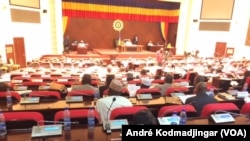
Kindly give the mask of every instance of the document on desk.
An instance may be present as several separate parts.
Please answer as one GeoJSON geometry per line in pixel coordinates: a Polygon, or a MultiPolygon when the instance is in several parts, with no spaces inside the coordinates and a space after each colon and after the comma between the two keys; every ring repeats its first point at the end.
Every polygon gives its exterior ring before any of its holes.
{"type": "Polygon", "coordinates": [[[131,97],[135,97],[136,95],[136,91],[141,88],[140,87],[140,86],[135,85],[137,84],[128,84],[127,86],[130,96],[131,97]]]}
{"type": "Polygon", "coordinates": [[[197,95],[195,94],[188,94],[186,95],[182,95],[178,96],[180,100],[181,100],[184,105],[186,101],[186,99],[187,99],[191,97],[193,97],[197,95]]]}

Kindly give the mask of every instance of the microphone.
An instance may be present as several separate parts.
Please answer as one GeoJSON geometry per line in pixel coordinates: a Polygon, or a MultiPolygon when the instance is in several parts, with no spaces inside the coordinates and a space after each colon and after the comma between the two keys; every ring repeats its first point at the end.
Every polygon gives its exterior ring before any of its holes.
{"type": "Polygon", "coordinates": [[[108,109],[107,113],[107,117],[105,118],[107,118],[104,125],[104,129],[105,129],[107,134],[110,134],[111,133],[111,129],[109,121],[109,116],[108,116],[110,111],[113,104],[116,100],[116,97],[113,97],[112,102],[110,105],[110,107],[108,109]]]}
{"type": "Polygon", "coordinates": [[[231,114],[233,116],[242,116],[248,118],[250,118],[249,114],[242,114],[228,111],[220,110],[217,111],[213,114],[227,113],[231,114]]]}
{"type": "Polygon", "coordinates": [[[249,117],[250,119],[249,115],[237,113],[228,111],[220,110],[217,111],[212,114],[211,114],[209,119],[215,122],[216,123],[222,123],[229,122],[233,122],[235,121],[234,117],[237,116],[242,116],[248,118],[247,122],[248,120],[249,122],[249,117]]]}

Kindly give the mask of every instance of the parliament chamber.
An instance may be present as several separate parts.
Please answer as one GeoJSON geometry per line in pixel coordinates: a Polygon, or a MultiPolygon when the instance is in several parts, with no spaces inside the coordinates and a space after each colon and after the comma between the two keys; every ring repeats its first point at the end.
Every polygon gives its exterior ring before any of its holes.
{"type": "MultiPolygon", "coordinates": [[[[191,56],[184,60],[173,59],[166,61],[163,66],[157,66],[156,60],[151,58],[141,59],[130,58],[113,60],[109,62],[104,62],[100,59],[92,59],[94,60],[71,58],[61,58],[61,56],[47,56],[31,63],[29,67],[16,70],[9,73],[9,83],[12,88],[12,92],[18,93],[17,98],[13,93],[13,105],[10,109],[6,106],[6,102],[1,102],[0,107],[3,113],[20,112],[36,112],[41,113],[44,118],[44,124],[49,125],[53,123],[56,113],[63,110],[66,106],[71,110],[81,110],[96,106],[96,101],[93,94],[91,99],[83,98],[83,101],[73,102],[67,102],[67,97],[71,92],[72,85],[80,85],[83,74],[91,74],[91,85],[98,88],[104,85],[108,74],[112,74],[124,84],[125,95],[133,105],[133,107],[140,106],[144,106],[151,111],[157,119],[159,116],[160,109],[165,106],[174,106],[178,105],[182,107],[172,109],[180,111],[185,105],[184,99],[194,95],[193,90],[193,86],[194,76],[198,74],[204,76],[209,87],[215,90],[214,96],[218,103],[225,104],[231,103],[237,107],[237,111],[232,111],[235,121],[231,123],[224,123],[222,124],[238,125],[249,124],[248,118],[245,114],[240,112],[243,106],[246,102],[244,98],[239,98],[235,95],[231,95],[228,90],[234,89],[241,91],[241,86],[235,86],[232,82],[240,83],[244,78],[244,69],[240,69],[236,64],[243,64],[247,66],[250,60],[234,60],[229,58],[225,58],[221,60],[212,59],[210,58],[206,59],[196,58],[191,56]],[[172,84],[173,90],[163,95],[154,95],[153,92],[159,91],[155,86],[164,84],[164,77],[168,74],[175,76],[172,84]],[[151,87],[145,92],[139,91],[141,83],[142,69],[146,71],[151,80],[151,87]],[[39,103],[22,103],[21,101],[33,96],[40,97],[39,103]],[[153,95],[153,99],[142,100],[138,99],[137,95],[143,93],[150,93],[153,95]],[[185,97],[172,96],[172,93],[183,93],[185,97]],[[129,73],[133,75],[133,80],[128,80],[129,73]],[[223,70],[220,64],[225,64],[223,70]],[[219,64],[213,67],[210,64],[219,64]],[[215,63],[219,61],[221,63],[215,63]]],[[[73,125],[69,134],[65,130],[61,136],[45,137],[47,139],[56,139],[60,140],[68,137],[78,140],[88,139],[88,131],[86,125],[86,117],[80,117],[81,126],[77,125],[73,125]]],[[[104,140],[121,139],[121,130],[115,130],[110,134],[106,134],[101,123],[97,122],[94,133],[94,140],[104,140]]],[[[25,129],[10,129],[6,137],[9,140],[21,138],[25,140],[31,139],[31,128],[25,129]]],[[[186,125],[214,125],[209,116],[203,117],[192,114],[189,114],[186,125]]],[[[5,92],[1,92],[1,100],[5,101],[5,92]]],[[[133,122],[130,116],[129,123],[133,122]]],[[[103,97],[108,96],[103,93],[103,97]]],[[[221,109],[227,111],[231,109],[221,109]]],[[[13,127],[19,127],[17,125],[13,127]]]]}
{"type": "MultiPolygon", "coordinates": [[[[230,17],[225,19],[207,20],[201,12],[205,6],[205,0],[188,2],[179,0],[172,0],[161,2],[139,1],[112,1],[64,0],[54,1],[46,0],[38,2],[38,6],[33,7],[21,6],[25,3],[14,4],[17,0],[9,1],[5,0],[2,4],[1,14],[4,19],[12,19],[12,21],[1,22],[3,34],[1,60],[4,64],[6,55],[6,66],[1,65],[0,84],[7,83],[9,89],[0,86],[0,110],[4,115],[8,134],[0,137],[0,141],[38,141],[42,140],[63,141],[111,141],[122,140],[121,129],[112,130],[110,134],[105,132],[106,125],[101,120],[101,115],[97,109],[97,101],[102,98],[109,97],[109,89],[99,90],[106,85],[108,76],[112,75],[123,84],[121,95],[133,104],[130,108],[124,107],[111,110],[112,102],[107,113],[107,121],[122,119],[127,119],[130,126],[135,124],[134,116],[139,111],[150,111],[158,121],[167,117],[171,117],[173,113],[179,114],[184,109],[187,114],[186,126],[192,128],[198,126],[208,131],[207,127],[220,127],[217,125],[232,125],[236,126],[249,125],[250,103],[250,60],[244,56],[248,56],[249,48],[244,48],[250,45],[247,37],[245,37],[245,31],[249,26],[249,15],[240,13],[248,11],[249,2],[242,2],[238,0],[229,0],[229,4],[225,0],[220,3],[234,6],[230,12],[230,17]],[[64,127],[63,114],[65,107],[69,109],[71,117],[71,131],[62,130],[61,134],[55,136],[51,135],[33,138],[33,127],[41,127],[60,124],[64,127]],[[196,76],[203,76],[208,96],[215,99],[217,103],[205,105],[200,115],[194,106],[197,101],[186,102],[186,100],[196,96],[195,81],[196,76]],[[100,91],[99,98],[93,90],[76,91],[71,89],[75,86],[82,85],[82,79],[85,74],[91,75],[91,85],[100,91]],[[157,62],[156,53],[167,44],[173,44],[166,51],[170,51],[172,55],[165,55],[161,65],[157,62]],[[87,118],[87,110],[94,107],[95,119],[95,126],[92,132],[88,129],[87,118]],[[217,123],[212,119],[212,115],[219,115],[228,114],[233,117],[233,121],[217,123]],[[169,88],[162,92],[162,88],[168,75],[174,76],[169,88]],[[77,41],[86,40],[91,46],[78,46],[77,41]],[[130,40],[128,44],[116,44],[116,40],[130,40]],[[8,107],[7,93],[11,95],[12,105],[8,107]],[[36,42],[39,38],[32,33],[41,33],[40,43],[36,42]],[[15,63],[8,64],[10,58],[14,58],[15,63]],[[66,45],[64,40],[68,35],[70,39],[66,45]],[[155,44],[148,46],[147,42],[152,40],[155,44]],[[33,15],[20,16],[23,12],[33,15]],[[237,40],[231,40],[235,35],[237,35],[237,40]],[[32,20],[23,22],[19,24],[20,20],[32,20]],[[131,42],[133,36],[136,41],[131,42]],[[192,54],[193,49],[198,52],[192,54]],[[148,88],[141,88],[146,84],[148,88]],[[113,111],[117,112],[109,117],[113,111]],[[64,51],[68,46],[70,50],[64,51]],[[194,19],[189,17],[199,17],[194,19]],[[146,75],[147,79],[143,79],[146,75]]],[[[52,132],[53,128],[46,128],[52,132]]]]}

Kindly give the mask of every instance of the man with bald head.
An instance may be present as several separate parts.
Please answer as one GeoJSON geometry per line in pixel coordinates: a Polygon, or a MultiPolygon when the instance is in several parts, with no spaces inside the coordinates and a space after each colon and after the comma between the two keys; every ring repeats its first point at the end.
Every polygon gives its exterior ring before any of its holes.
{"type": "Polygon", "coordinates": [[[197,113],[199,117],[203,108],[206,104],[215,103],[217,103],[217,100],[213,97],[209,96],[207,93],[207,87],[206,82],[199,82],[196,86],[194,91],[195,91],[196,96],[188,98],[185,103],[185,104],[189,104],[193,105],[197,112],[197,113]]]}

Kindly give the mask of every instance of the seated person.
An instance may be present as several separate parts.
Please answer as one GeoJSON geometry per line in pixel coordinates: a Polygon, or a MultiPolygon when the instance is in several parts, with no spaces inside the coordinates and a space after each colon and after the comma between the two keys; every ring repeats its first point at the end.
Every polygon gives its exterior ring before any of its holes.
{"type": "Polygon", "coordinates": [[[149,41],[147,45],[147,50],[151,50],[150,49],[153,45],[152,41],[149,41]]]}
{"type": "Polygon", "coordinates": [[[106,97],[101,98],[96,101],[96,109],[99,113],[101,118],[101,122],[103,122],[109,120],[110,114],[110,112],[114,109],[118,107],[133,106],[133,105],[129,99],[125,97],[121,96],[122,92],[123,85],[120,80],[114,79],[113,79],[110,84],[109,87],[108,96],[106,97]]]}
{"type": "Polygon", "coordinates": [[[155,87],[160,89],[162,97],[163,96],[165,96],[165,94],[167,90],[167,89],[171,87],[173,82],[173,75],[169,74],[167,74],[164,79],[164,84],[160,84],[155,86],[155,87]]]}
{"type": "MultiPolygon", "coordinates": [[[[199,82],[205,82],[205,77],[201,75],[197,75],[194,79],[193,88],[194,89],[199,82]]],[[[192,91],[195,93],[193,90],[192,91]]]]}
{"type": "Polygon", "coordinates": [[[141,110],[139,111],[138,112],[134,114],[133,119],[133,124],[136,125],[158,125],[157,117],[156,119],[155,117],[150,110],[141,110]]]}
{"type": "Polygon", "coordinates": [[[84,40],[82,40],[78,43],[78,47],[82,48],[86,48],[87,46],[87,44],[82,41],[84,40]]]}
{"type": "Polygon", "coordinates": [[[133,45],[130,39],[128,39],[124,41],[126,47],[127,46],[132,46],[133,45]]]}
{"type": "Polygon", "coordinates": [[[13,90],[10,84],[6,82],[0,82],[0,91],[3,92],[7,91],[9,88],[9,90],[13,90]]]}
{"type": "Polygon", "coordinates": [[[71,91],[78,90],[94,90],[99,96],[99,89],[95,87],[91,84],[92,80],[91,75],[89,74],[84,74],[82,78],[81,84],[82,83],[81,85],[73,85],[71,91]]]}
{"type": "Polygon", "coordinates": [[[217,100],[213,97],[209,96],[207,93],[207,87],[206,82],[199,82],[196,86],[194,91],[196,92],[196,96],[188,98],[187,100],[186,98],[185,104],[192,104],[196,110],[199,117],[201,114],[201,112],[203,108],[206,104],[215,103],[217,103],[217,100]]]}
{"type": "Polygon", "coordinates": [[[142,77],[141,80],[141,88],[150,88],[150,87],[152,83],[152,79],[151,81],[149,77],[142,77]]]}
{"type": "Polygon", "coordinates": [[[150,42],[146,45],[149,46],[153,46],[153,45],[152,41],[148,41],[150,42]]]}
{"type": "Polygon", "coordinates": [[[100,86],[99,85],[100,97],[103,97],[103,92],[107,89],[108,89],[111,82],[115,77],[115,75],[113,74],[107,74],[106,76],[106,80],[104,85],[100,86]]]}

